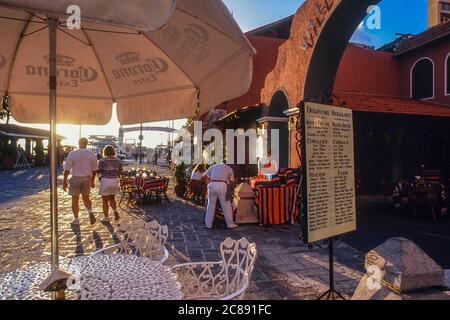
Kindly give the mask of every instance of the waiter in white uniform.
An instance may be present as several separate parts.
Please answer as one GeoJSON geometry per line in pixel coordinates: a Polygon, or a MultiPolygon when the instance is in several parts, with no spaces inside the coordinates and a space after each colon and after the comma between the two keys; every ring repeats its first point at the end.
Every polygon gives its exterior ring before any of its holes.
{"type": "Polygon", "coordinates": [[[225,220],[228,228],[233,229],[238,227],[238,225],[234,223],[231,203],[226,198],[228,186],[235,181],[233,171],[231,167],[224,163],[220,163],[212,166],[203,174],[209,179],[208,192],[208,199],[207,212],[205,218],[205,227],[209,229],[213,227],[217,199],[219,200],[223,211],[225,220]]]}

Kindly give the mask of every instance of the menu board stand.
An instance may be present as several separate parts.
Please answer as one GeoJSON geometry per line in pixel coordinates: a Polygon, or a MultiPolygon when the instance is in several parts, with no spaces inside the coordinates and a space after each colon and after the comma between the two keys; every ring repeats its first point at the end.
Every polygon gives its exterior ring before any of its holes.
{"type": "Polygon", "coordinates": [[[328,239],[329,258],[329,290],[328,290],[318,298],[318,300],[322,300],[322,299],[326,298],[326,300],[334,300],[338,297],[343,300],[346,300],[340,293],[336,291],[335,287],[334,274],[334,237],[332,237],[328,239]]]}
{"type": "Polygon", "coordinates": [[[298,134],[301,139],[301,149],[302,169],[300,198],[298,204],[302,219],[303,241],[309,244],[328,239],[329,263],[329,289],[317,299],[335,300],[339,298],[345,300],[343,296],[335,290],[334,271],[334,237],[356,230],[356,216],[354,182],[353,118],[351,110],[347,109],[307,102],[301,102],[300,107],[300,116],[298,129],[298,134]]]}

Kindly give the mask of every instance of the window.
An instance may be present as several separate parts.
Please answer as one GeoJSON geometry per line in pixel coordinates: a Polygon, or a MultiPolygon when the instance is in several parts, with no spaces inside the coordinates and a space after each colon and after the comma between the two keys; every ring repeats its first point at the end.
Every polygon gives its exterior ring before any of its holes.
{"type": "Polygon", "coordinates": [[[447,3],[441,2],[441,11],[446,12],[450,12],[450,3],[447,3]]]}
{"type": "Polygon", "coordinates": [[[440,4],[440,17],[441,23],[448,23],[450,20],[450,3],[444,2],[446,3],[442,2],[440,4]]]}
{"type": "Polygon", "coordinates": [[[446,90],[445,94],[448,95],[450,95],[450,52],[447,56],[445,63],[445,80],[446,90]]]}
{"type": "Polygon", "coordinates": [[[434,62],[429,58],[422,58],[417,61],[414,65],[411,70],[411,98],[420,100],[421,99],[430,99],[434,98],[434,62]]]}

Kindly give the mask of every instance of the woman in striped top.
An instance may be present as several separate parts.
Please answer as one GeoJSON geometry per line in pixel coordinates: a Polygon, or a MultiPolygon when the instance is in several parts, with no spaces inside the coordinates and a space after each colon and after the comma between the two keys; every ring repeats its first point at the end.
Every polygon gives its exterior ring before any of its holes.
{"type": "Polygon", "coordinates": [[[100,181],[99,194],[102,196],[104,217],[102,220],[103,223],[109,223],[109,206],[113,209],[115,220],[119,220],[120,217],[117,211],[117,206],[116,202],[115,197],[118,192],[119,188],[119,179],[123,169],[121,161],[116,157],[116,152],[113,146],[106,146],[103,151],[103,158],[99,160],[98,172],[100,177],[100,181]]]}

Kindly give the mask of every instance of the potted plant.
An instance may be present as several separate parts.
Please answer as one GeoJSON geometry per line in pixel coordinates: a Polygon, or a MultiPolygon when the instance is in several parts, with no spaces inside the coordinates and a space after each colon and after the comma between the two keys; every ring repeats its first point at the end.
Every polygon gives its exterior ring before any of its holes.
{"type": "Polygon", "coordinates": [[[11,144],[7,144],[9,145],[5,145],[2,155],[2,165],[3,169],[7,169],[8,170],[13,169],[17,159],[17,152],[15,146],[11,144]]]}
{"type": "Polygon", "coordinates": [[[176,181],[175,192],[178,197],[184,197],[186,190],[186,183],[187,181],[186,176],[186,172],[187,166],[183,161],[182,163],[176,166],[175,169],[174,176],[176,181]]]}

